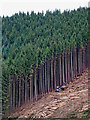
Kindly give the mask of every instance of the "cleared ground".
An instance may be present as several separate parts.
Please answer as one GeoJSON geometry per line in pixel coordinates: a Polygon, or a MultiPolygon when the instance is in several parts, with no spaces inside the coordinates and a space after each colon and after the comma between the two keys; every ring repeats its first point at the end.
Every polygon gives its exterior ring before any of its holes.
{"type": "Polygon", "coordinates": [[[89,116],[88,113],[89,109],[88,111],[88,70],[86,70],[82,75],[77,77],[78,78],[73,79],[73,82],[69,83],[64,91],[58,92],[59,93],[52,91],[54,92],[51,92],[42,97],[41,99],[36,102],[35,102],[32,104],[27,103],[26,105],[21,108],[16,112],[13,115],[12,113],[12,117],[25,118],[87,118],[89,116]]]}

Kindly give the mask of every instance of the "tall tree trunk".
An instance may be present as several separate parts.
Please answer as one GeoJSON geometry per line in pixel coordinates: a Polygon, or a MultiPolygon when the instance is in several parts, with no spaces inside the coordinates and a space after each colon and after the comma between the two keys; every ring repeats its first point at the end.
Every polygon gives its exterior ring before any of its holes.
{"type": "Polygon", "coordinates": [[[48,66],[47,64],[48,68],[47,70],[48,78],[47,76],[48,80],[48,92],[50,92],[50,61],[48,60],[47,62],[48,66]]]}
{"type": "Polygon", "coordinates": [[[74,47],[73,52],[73,79],[76,75],[76,49],[74,47]]]}
{"type": "Polygon", "coordinates": [[[87,51],[86,53],[87,49],[86,51],[87,47],[85,47],[85,70],[86,68],[86,63],[87,65],[86,61],[88,60],[86,60],[87,56],[87,51]]]}
{"type": "Polygon", "coordinates": [[[37,99],[39,96],[39,67],[36,72],[37,72],[37,99]]]}
{"type": "Polygon", "coordinates": [[[17,109],[18,105],[18,80],[16,75],[15,78],[15,95],[16,93],[15,98],[15,106],[17,109]]]}
{"type": "Polygon", "coordinates": [[[82,49],[80,49],[80,75],[82,72],[82,49]]]}
{"type": "MultiPolygon", "coordinates": [[[[25,78],[23,82],[25,82],[25,103],[27,100],[27,80],[25,75],[25,78]]],[[[22,86],[23,86],[23,85],[22,84],[22,86]]]]}
{"type": "Polygon", "coordinates": [[[56,89],[56,58],[54,58],[54,89],[56,89]]]}
{"type": "Polygon", "coordinates": [[[72,55],[72,49],[71,52],[71,56],[70,54],[71,58],[71,70],[70,68],[71,72],[71,80],[72,82],[73,74],[73,66],[72,55]]]}
{"type": "Polygon", "coordinates": [[[28,74],[26,79],[27,81],[27,93],[26,98],[27,100],[25,101],[29,101],[29,76],[28,74]]]}
{"type": "Polygon", "coordinates": [[[18,100],[17,107],[19,107],[19,77],[17,75],[18,87],[18,100]]]}
{"type": "Polygon", "coordinates": [[[77,72],[76,77],[78,74],[78,48],[76,48],[76,74],[77,72]]]}
{"type": "Polygon", "coordinates": [[[20,99],[21,106],[22,104],[22,81],[23,83],[22,78],[21,76],[21,86],[20,97],[21,101],[20,99]]]}
{"type": "Polygon", "coordinates": [[[78,65],[78,59],[77,52],[77,48],[75,48],[75,67],[74,65],[75,69],[75,77],[77,77],[78,67],[77,63],[78,65]]]}
{"type": "Polygon", "coordinates": [[[61,64],[61,54],[59,57],[59,67],[60,75],[59,73],[60,77],[60,86],[62,83],[62,71],[61,67],[62,69],[61,64]]]}
{"type": "Polygon", "coordinates": [[[83,73],[83,48],[81,51],[81,73],[83,73]]]}
{"type": "Polygon", "coordinates": [[[11,111],[13,108],[13,80],[11,76],[11,84],[10,88],[11,86],[11,92],[10,90],[11,96],[11,111]]]}
{"type": "Polygon", "coordinates": [[[44,93],[44,65],[43,63],[42,70],[42,96],[44,93]]]}
{"type": "Polygon", "coordinates": [[[83,73],[85,69],[85,49],[84,47],[83,54],[83,73]]]}
{"type": "MultiPolygon", "coordinates": [[[[90,77],[90,42],[89,40],[87,47],[87,67],[89,71],[89,79],[90,77]]],[[[90,88],[90,87],[89,86],[89,88],[90,88]]]]}
{"type": "Polygon", "coordinates": [[[39,93],[42,94],[42,66],[41,64],[39,71],[39,93]]]}
{"type": "Polygon", "coordinates": [[[8,103],[9,107],[9,112],[11,112],[12,108],[12,84],[10,76],[9,77],[9,99],[8,103]]]}
{"type": "Polygon", "coordinates": [[[51,90],[53,90],[53,60],[51,60],[51,90]]]}
{"type": "Polygon", "coordinates": [[[77,76],[79,73],[79,56],[78,58],[79,55],[79,51],[77,47],[77,76]]]}
{"type": "Polygon", "coordinates": [[[80,75],[82,72],[82,49],[80,47],[80,75]]]}
{"type": "Polygon", "coordinates": [[[63,52],[62,58],[63,70],[63,83],[64,85],[65,78],[64,67],[64,54],[63,52]]]}
{"type": "Polygon", "coordinates": [[[50,62],[50,92],[51,90],[51,81],[52,83],[51,78],[51,59],[50,62]]]}
{"type": "Polygon", "coordinates": [[[44,63],[43,65],[43,80],[42,78],[43,88],[42,90],[44,95],[45,92],[44,85],[45,80],[44,77],[44,63]]]}
{"type": "Polygon", "coordinates": [[[88,49],[86,45],[85,50],[85,70],[88,66],[88,56],[87,58],[88,54],[88,49]]]}
{"type": "Polygon", "coordinates": [[[19,106],[21,106],[21,75],[19,78],[19,106]]]}
{"type": "Polygon", "coordinates": [[[30,102],[30,72],[28,75],[28,99],[30,102]]]}
{"type": "Polygon", "coordinates": [[[25,102],[26,102],[26,95],[27,93],[26,93],[27,87],[26,87],[26,79],[24,78],[24,76],[22,76],[22,93],[21,94],[22,94],[22,104],[25,102]],[[25,87],[24,87],[24,84],[25,84],[25,87]],[[24,94],[25,94],[25,97],[24,97],[24,94]],[[25,91],[24,88],[25,88],[25,91]],[[25,92],[25,93],[24,93],[25,92]],[[25,98],[25,99],[24,99],[25,98]]]}
{"type": "Polygon", "coordinates": [[[60,84],[60,68],[58,67],[60,67],[59,63],[60,65],[59,61],[59,57],[57,57],[56,66],[57,70],[56,68],[56,76],[57,86],[61,85],[60,84]]]}
{"type": "Polygon", "coordinates": [[[15,80],[13,76],[13,110],[15,107],[15,80]]]}
{"type": "Polygon", "coordinates": [[[68,51],[68,84],[70,81],[70,53],[68,51]]]}
{"type": "Polygon", "coordinates": [[[41,93],[43,96],[43,65],[41,65],[41,93]]]}
{"type": "Polygon", "coordinates": [[[32,103],[33,99],[33,74],[30,74],[30,100],[32,103]]]}
{"type": "Polygon", "coordinates": [[[43,97],[43,77],[44,79],[43,70],[43,63],[42,66],[42,83],[41,81],[42,90],[41,88],[42,95],[43,97]]]}
{"type": "Polygon", "coordinates": [[[70,70],[70,82],[71,80],[71,50],[70,52],[70,56],[69,60],[70,70]]]}
{"type": "Polygon", "coordinates": [[[78,73],[80,76],[80,64],[81,60],[80,57],[81,57],[80,53],[80,49],[78,47],[78,73]]]}
{"type": "Polygon", "coordinates": [[[36,69],[34,75],[35,77],[34,78],[35,82],[34,80],[35,84],[34,82],[35,86],[35,100],[37,100],[37,78],[36,69]]]}
{"type": "Polygon", "coordinates": [[[84,47],[82,51],[82,57],[83,55],[82,60],[82,65],[83,63],[82,67],[82,71],[84,72],[84,47]]]}
{"type": "Polygon", "coordinates": [[[47,65],[45,61],[45,94],[47,91],[47,76],[46,69],[47,65]]]}
{"type": "Polygon", "coordinates": [[[68,78],[67,74],[67,70],[68,72],[67,67],[67,52],[65,52],[65,67],[66,79],[66,84],[67,82],[67,76],[68,78]]]}
{"type": "Polygon", "coordinates": [[[14,74],[15,86],[15,108],[16,106],[16,97],[17,91],[16,88],[17,90],[16,78],[14,74]]]}

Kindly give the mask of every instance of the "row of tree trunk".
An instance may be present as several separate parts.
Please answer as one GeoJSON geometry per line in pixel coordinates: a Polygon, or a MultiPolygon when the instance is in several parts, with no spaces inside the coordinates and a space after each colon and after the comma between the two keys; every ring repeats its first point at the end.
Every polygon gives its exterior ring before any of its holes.
{"type": "Polygon", "coordinates": [[[46,62],[42,64],[36,69],[34,70],[32,74],[28,74],[30,75],[23,77],[25,76],[18,76],[20,77],[14,76],[16,75],[11,76],[10,80],[10,84],[9,95],[10,95],[9,100],[9,107],[10,111],[14,110],[14,109],[19,107],[23,104],[28,101],[32,102],[39,99],[40,98],[45,94],[52,91],[56,89],[56,85],[57,86],[63,85],[66,81],[66,84],[73,80],[73,78],[77,77],[77,75],[80,75],[87,67],[87,48],[83,49],[79,48],[75,49],[71,49],[73,50],[71,52],[65,51],[65,53],[59,55],[50,60],[46,60],[46,62]]]}

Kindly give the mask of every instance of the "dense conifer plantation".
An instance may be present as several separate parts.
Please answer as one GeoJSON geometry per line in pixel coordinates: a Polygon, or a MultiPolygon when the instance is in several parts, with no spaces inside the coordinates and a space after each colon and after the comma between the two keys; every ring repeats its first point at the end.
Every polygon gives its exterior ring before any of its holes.
{"type": "Polygon", "coordinates": [[[3,79],[2,83],[3,87],[2,86],[3,92],[3,110],[7,108],[8,101],[8,97],[9,79],[10,78],[14,76],[18,78],[22,77],[23,79],[27,79],[28,75],[33,71],[33,69],[37,67],[47,59],[53,58],[53,57],[58,55],[58,54],[63,52],[66,50],[70,51],[73,48],[80,47],[84,48],[87,42],[88,32],[88,20],[87,22],[88,15],[87,8],[79,8],[76,10],[68,11],[64,11],[62,14],[59,10],[55,10],[54,12],[47,11],[45,15],[44,16],[44,12],[36,14],[33,10],[30,15],[28,11],[27,14],[19,12],[19,14],[16,13],[16,14],[10,17],[4,17],[3,15],[2,22],[2,61],[3,59],[2,67],[3,73],[2,71],[3,79]]]}

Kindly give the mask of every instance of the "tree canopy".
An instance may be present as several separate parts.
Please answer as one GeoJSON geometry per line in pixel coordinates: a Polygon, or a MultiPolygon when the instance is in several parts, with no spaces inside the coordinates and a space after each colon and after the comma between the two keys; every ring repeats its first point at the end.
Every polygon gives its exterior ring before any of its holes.
{"type": "Polygon", "coordinates": [[[60,10],[56,10],[53,12],[47,11],[45,15],[44,16],[44,12],[36,14],[33,10],[30,15],[28,11],[27,14],[19,12],[19,14],[16,13],[16,14],[10,17],[3,17],[2,20],[2,36],[3,34],[2,43],[2,52],[4,65],[7,66],[8,70],[10,74],[18,74],[25,73],[26,75],[26,72],[32,70],[29,68],[36,67],[42,62],[45,61],[45,58],[49,58],[54,56],[62,52],[66,49],[70,49],[69,50],[74,47],[80,47],[78,46],[84,47],[84,46],[86,43],[87,39],[88,23],[87,18],[88,14],[87,12],[87,8],[78,8],[77,10],[67,11],[65,11],[61,14],[60,10]]]}
{"type": "Polygon", "coordinates": [[[2,66],[3,92],[3,102],[5,102],[6,98],[7,91],[9,83],[9,76],[14,75],[15,75],[19,76],[23,74],[25,76],[32,72],[33,68],[38,67],[39,64],[43,62],[47,59],[52,58],[60,53],[64,52],[66,50],[71,50],[72,48],[81,47],[83,48],[86,44],[88,39],[88,19],[87,21],[88,16],[88,12],[87,8],[81,8],[81,7],[76,10],[60,12],[60,10],[56,10],[53,12],[49,11],[48,10],[44,16],[44,12],[36,14],[33,10],[30,15],[29,12],[25,13],[20,13],[22,12],[16,13],[10,17],[4,17],[3,15],[2,22],[2,59],[3,61],[2,66]]]}

